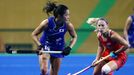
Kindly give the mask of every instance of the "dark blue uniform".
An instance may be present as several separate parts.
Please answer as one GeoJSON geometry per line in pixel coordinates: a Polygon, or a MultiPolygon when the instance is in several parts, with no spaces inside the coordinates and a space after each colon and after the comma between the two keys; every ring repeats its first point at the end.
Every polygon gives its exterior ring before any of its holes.
{"type": "MultiPolygon", "coordinates": [[[[55,29],[56,25],[55,21],[53,20],[56,18],[52,17],[49,17],[48,20],[48,26],[45,30],[44,28],[44,31],[40,39],[41,44],[43,45],[45,50],[57,51],[55,50],[60,51],[62,51],[65,47],[65,41],[64,36],[67,30],[66,23],[63,23],[63,25],[60,25],[62,26],[57,29],[55,29]]],[[[49,54],[54,57],[58,57],[61,58],[65,56],[61,54],[60,54],[49,54]]]]}
{"type": "Polygon", "coordinates": [[[131,15],[132,21],[132,22],[128,30],[128,39],[132,49],[133,47],[134,49],[134,15],[131,15]]]}

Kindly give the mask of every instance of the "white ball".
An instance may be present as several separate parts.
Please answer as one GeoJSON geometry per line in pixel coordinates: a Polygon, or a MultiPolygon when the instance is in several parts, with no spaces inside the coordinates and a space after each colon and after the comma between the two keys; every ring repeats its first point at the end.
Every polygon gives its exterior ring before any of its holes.
{"type": "Polygon", "coordinates": [[[69,75],[71,75],[71,73],[66,74],[69,75]]]}

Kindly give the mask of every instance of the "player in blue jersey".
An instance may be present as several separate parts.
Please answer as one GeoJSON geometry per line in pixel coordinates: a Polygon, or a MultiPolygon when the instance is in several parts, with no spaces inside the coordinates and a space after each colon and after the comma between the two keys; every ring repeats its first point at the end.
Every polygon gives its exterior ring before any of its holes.
{"type": "Polygon", "coordinates": [[[47,75],[48,63],[48,59],[50,59],[50,75],[58,75],[58,70],[59,72],[60,65],[62,58],[70,53],[71,49],[74,45],[77,39],[77,35],[74,29],[73,25],[69,20],[69,10],[67,6],[60,4],[58,5],[53,2],[48,2],[44,8],[43,7],[43,11],[45,11],[48,15],[49,16],[48,19],[43,20],[40,24],[32,33],[32,37],[34,41],[38,47],[38,48],[41,52],[41,50],[63,51],[62,52],[61,54],[49,54],[49,57],[48,54],[40,54],[40,51],[39,53],[39,59],[41,71],[41,75],[47,75]],[[70,42],[68,46],[65,46],[65,33],[68,31],[71,37],[71,38],[70,42]],[[43,32],[41,37],[42,38],[38,39],[38,35],[42,32],[43,32]]]}
{"type": "Polygon", "coordinates": [[[124,30],[124,34],[125,38],[129,43],[130,44],[130,48],[134,48],[134,14],[132,15],[127,18],[124,30]]]}

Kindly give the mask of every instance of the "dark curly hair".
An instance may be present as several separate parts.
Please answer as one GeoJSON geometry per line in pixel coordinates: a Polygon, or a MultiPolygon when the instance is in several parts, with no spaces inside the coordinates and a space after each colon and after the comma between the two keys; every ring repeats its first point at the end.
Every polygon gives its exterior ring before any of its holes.
{"type": "Polygon", "coordinates": [[[63,16],[68,8],[66,5],[61,5],[63,4],[57,5],[56,6],[56,2],[52,2],[48,1],[46,5],[43,9],[44,12],[47,13],[48,17],[51,13],[55,16],[56,19],[58,16],[58,15],[61,16],[63,16]]]}

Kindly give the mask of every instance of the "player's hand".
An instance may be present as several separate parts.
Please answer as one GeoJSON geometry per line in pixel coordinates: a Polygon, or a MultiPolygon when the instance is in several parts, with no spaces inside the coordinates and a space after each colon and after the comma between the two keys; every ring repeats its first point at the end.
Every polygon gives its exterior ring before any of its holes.
{"type": "Polygon", "coordinates": [[[92,63],[93,66],[96,66],[98,64],[94,64],[99,60],[95,59],[92,63]]]}
{"type": "Polygon", "coordinates": [[[42,53],[41,51],[43,50],[43,46],[41,45],[40,44],[37,48],[36,54],[39,55],[43,54],[42,53]]]}
{"type": "Polygon", "coordinates": [[[62,54],[66,56],[70,54],[71,50],[72,49],[68,46],[66,47],[65,48],[62,53],[62,54]]]}
{"type": "Polygon", "coordinates": [[[115,58],[117,57],[117,54],[115,52],[111,52],[110,55],[110,57],[115,58]]]}

